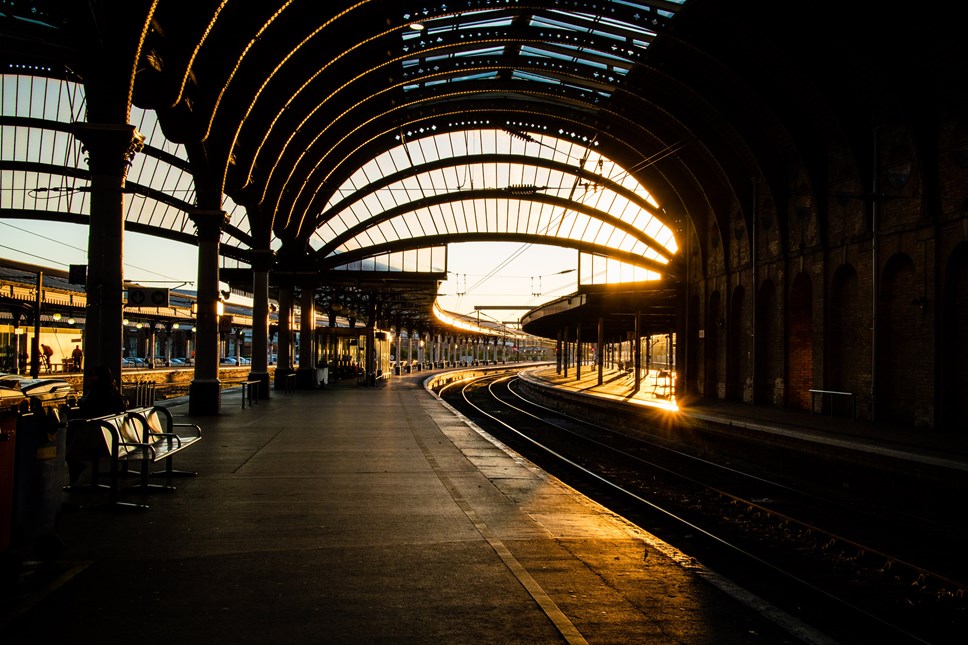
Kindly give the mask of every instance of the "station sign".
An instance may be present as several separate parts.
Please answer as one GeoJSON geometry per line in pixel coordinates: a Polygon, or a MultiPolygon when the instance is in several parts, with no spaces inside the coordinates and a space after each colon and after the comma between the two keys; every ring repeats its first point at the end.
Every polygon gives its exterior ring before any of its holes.
{"type": "Polygon", "coordinates": [[[165,288],[128,287],[127,292],[127,304],[131,306],[148,306],[165,307],[170,306],[169,295],[169,289],[165,288]]]}

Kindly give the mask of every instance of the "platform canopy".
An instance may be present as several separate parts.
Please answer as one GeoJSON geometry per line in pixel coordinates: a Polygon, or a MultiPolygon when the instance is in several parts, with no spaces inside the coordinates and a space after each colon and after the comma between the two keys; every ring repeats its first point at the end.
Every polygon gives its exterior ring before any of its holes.
{"type": "MultiPolygon", "coordinates": [[[[835,12],[761,1],[726,3],[719,0],[472,0],[425,2],[374,0],[170,0],[90,3],[28,0],[0,3],[0,63],[3,67],[3,218],[54,218],[83,224],[90,213],[89,176],[83,148],[68,126],[74,121],[127,120],[145,135],[145,146],[131,161],[125,206],[127,228],[192,243],[196,235],[188,211],[214,194],[230,218],[222,233],[222,254],[243,268],[272,250],[278,272],[316,271],[325,290],[330,272],[372,261],[382,270],[412,273],[413,258],[427,250],[465,241],[518,241],[569,247],[643,268],[650,279],[683,278],[687,258],[700,253],[697,264],[743,264],[760,195],[768,195],[777,210],[764,217],[763,229],[786,231],[786,207],[802,208],[790,186],[824,185],[837,171],[814,152],[815,134],[833,123],[867,118],[881,98],[863,89],[872,69],[903,65],[920,32],[876,29],[864,3],[837,3],[835,12]],[[844,42],[868,55],[844,58],[844,42]]],[[[865,143],[844,139],[845,157],[865,143]]],[[[431,288],[439,278],[433,270],[424,283],[431,288]]]]}
{"type": "MultiPolygon", "coordinates": [[[[188,215],[201,190],[219,189],[230,218],[222,237],[223,254],[244,267],[252,251],[274,250],[279,272],[316,270],[323,276],[370,262],[381,272],[415,273],[413,257],[458,241],[515,241],[571,247],[641,267],[658,277],[674,272],[681,211],[668,212],[645,184],[651,169],[686,145],[687,133],[663,136],[636,114],[644,107],[633,80],[649,48],[674,19],[684,0],[595,2],[470,0],[458,3],[238,1],[212,3],[162,0],[149,9],[137,3],[107,11],[40,1],[4,4],[5,132],[17,151],[8,162],[9,183],[22,189],[4,195],[4,214],[84,223],[90,208],[84,153],[68,124],[86,119],[104,53],[91,34],[144,33],[131,90],[131,121],[147,138],[128,175],[127,228],[190,242],[194,231],[188,215]],[[12,35],[38,43],[32,51],[10,46],[12,35]]],[[[342,275],[321,278],[321,284],[343,284],[342,275]]],[[[430,270],[425,287],[438,281],[438,271],[430,270]]]]}
{"type": "Polygon", "coordinates": [[[580,336],[584,342],[596,343],[600,329],[603,341],[625,340],[637,328],[640,336],[669,333],[674,330],[678,306],[677,286],[673,281],[661,280],[638,283],[583,286],[575,293],[557,299],[534,308],[522,317],[522,327],[525,332],[539,337],[552,338],[567,329],[571,341],[580,336]]]}

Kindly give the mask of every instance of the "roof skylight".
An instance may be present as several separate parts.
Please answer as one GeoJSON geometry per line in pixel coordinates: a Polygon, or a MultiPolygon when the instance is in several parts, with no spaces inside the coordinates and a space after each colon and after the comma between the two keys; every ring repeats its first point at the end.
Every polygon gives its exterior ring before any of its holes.
{"type": "MultiPolygon", "coordinates": [[[[629,0],[606,2],[601,15],[563,9],[544,9],[522,8],[510,3],[498,8],[469,9],[460,13],[449,13],[447,6],[441,5],[435,18],[433,8],[402,16],[406,22],[418,21],[423,30],[401,30],[402,50],[413,55],[401,64],[408,78],[423,74],[454,69],[456,60],[477,61],[492,67],[498,59],[512,74],[498,74],[494,78],[516,78],[560,84],[560,80],[535,73],[533,68],[542,61],[552,60],[577,65],[567,73],[578,74],[582,67],[589,70],[590,87],[584,89],[601,94],[600,82],[616,83],[628,73],[634,63],[657,35],[655,27],[659,18],[666,19],[671,16],[670,6],[683,4],[685,0],[662,2],[660,6],[629,0]],[[494,42],[506,43],[495,47],[494,42]],[[420,56],[426,50],[430,55],[420,56]]],[[[464,80],[481,80],[480,76],[469,74],[448,79],[449,84],[464,80]]],[[[432,84],[415,82],[403,88],[410,90],[432,84]]],[[[583,88],[579,77],[568,86],[583,88]]]]}

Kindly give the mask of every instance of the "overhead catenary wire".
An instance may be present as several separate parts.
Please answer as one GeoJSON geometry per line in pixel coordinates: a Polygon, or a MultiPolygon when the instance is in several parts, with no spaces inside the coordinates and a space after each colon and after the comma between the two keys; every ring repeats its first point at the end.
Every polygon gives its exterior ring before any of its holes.
{"type": "Polygon", "coordinates": [[[616,165],[620,172],[616,175],[607,178],[610,180],[617,182],[633,173],[648,167],[679,151],[694,139],[694,137],[687,137],[665,147],[627,168],[616,165]]]}
{"type": "MultiPolygon", "coordinates": [[[[86,255],[87,249],[69,244],[60,240],[23,228],[14,225],[0,220],[0,225],[40,238],[50,243],[59,245],[86,255]]],[[[69,267],[70,263],[57,260],[30,253],[18,248],[0,245],[0,248],[22,254],[23,255],[41,260],[49,264],[59,266],[69,267]]],[[[125,263],[124,267],[141,271],[174,281],[180,281],[174,277],[142,267],[127,263],[125,263]]]]}
{"type": "MultiPolygon", "coordinates": [[[[533,246],[533,243],[527,243],[522,245],[487,274],[475,283],[471,288],[465,291],[470,292],[487,281],[533,246]]],[[[575,178],[569,193],[568,200],[572,200],[577,189],[580,179],[580,171],[584,169],[591,152],[591,147],[586,146],[578,166],[579,173],[576,173],[575,178]]],[[[559,214],[557,218],[553,218],[545,228],[544,233],[548,233],[554,225],[556,220],[558,225],[555,234],[556,238],[559,233],[563,224],[565,215],[568,209],[566,208],[559,214]]],[[[593,144],[597,136],[589,143],[593,144]]]]}

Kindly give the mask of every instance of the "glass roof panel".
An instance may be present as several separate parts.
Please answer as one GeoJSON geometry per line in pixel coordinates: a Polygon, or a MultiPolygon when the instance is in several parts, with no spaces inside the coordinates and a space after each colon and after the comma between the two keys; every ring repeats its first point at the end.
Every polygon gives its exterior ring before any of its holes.
{"type": "MultiPolygon", "coordinates": [[[[583,92],[590,92],[590,88],[571,83],[567,83],[552,76],[537,73],[529,71],[516,70],[511,73],[512,78],[518,80],[526,80],[573,88],[583,92]]],[[[609,97],[612,93],[598,90],[593,92],[604,97],[609,97]]]]}
{"type": "Polygon", "coordinates": [[[522,217],[515,199],[498,198],[494,199],[476,199],[446,204],[439,209],[419,208],[386,220],[379,221],[364,232],[346,240],[330,256],[364,248],[371,244],[443,234],[456,235],[464,233],[510,233],[584,243],[593,243],[636,254],[663,264],[668,261],[667,256],[649,247],[629,233],[618,228],[613,224],[591,217],[584,213],[561,209],[553,205],[531,202],[526,216],[522,217]]]}
{"type": "MultiPolygon", "coordinates": [[[[226,195],[223,199],[222,209],[229,215],[229,225],[238,229],[243,233],[250,235],[252,233],[247,211],[243,206],[237,204],[226,195]]],[[[227,233],[223,233],[223,240],[231,236],[227,233]]]]}
{"type": "Polygon", "coordinates": [[[442,246],[433,247],[380,254],[371,258],[366,263],[360,260],[333,267],[338,271],[359,271],[364,270],[364,264],[369,265],[368,270],[383,272],[403,272],[442,273],[446,272],[446,247],[442,246]]]}
{"type": "MultiPolygon", "coordinates": [[[[40,218],[45,211],[80,217],[88,217],[90,213],[89,181],[57,171],[64,168],[86,174],[88,167],[80,142],[63,127],[85,119],[86,103],[82,85],[54,78],[17,74],[4,74],[0,79],[0,116],[36,119],[39,126],[3,126],[0,130],[0,159],[6,162],[43,164],[50,167],[46,172],[11,170],[3,172],[2,208],[36,212],[40,218]]],[[[188,157],[184,146],[167,140],[154,112],[132,106],[130,121],[145,138],[145,146],[142,152],[134,156],[126,180],[132,191],[124,200],[125,221],[178,233],[194,234],[194,228],[187,213],[195,201],[193,177],[189,171],[188,157]]],[[[230,225],[245,234],[252,233],[245,212],[226,199],[225,207],[230,216],[230,225]]],[[[226,243],[238,245],[238,241],[227,231],[223,238],[226,243]]]]}
{"type": "Polygon", "coordinates": [[[497,78],[498,74],[496,71],[486,71],[488,72],[471,73],[443,78],[435,80],[430,80],[417,85],[411,85],[405,86],[405,89],[412,88],[418,86],[430,87],[455,82],[467,81],[488,80],[497,78]]]}
{"type": "MultiPolygon", "coordinates": [[[[668,19],[674,12],[669,8],[686,0],[677,0],[673,3],[663,2],[661,10],[645,2],[621,1],[603,3],[601,14],[563,9],[538,9],[510,4],[503,7],[475,9],[433,17],[430,10],[402,14],[406,22],[420,25],[420,29],[404,29],[400,32],[403,53],[413,55],[400,63],[406,79],[441,70],[443,65],[456,65],[455,61],[490,60],[500,59],[521,78],[549,83],[561,82],[545,75],[527,76],[523,70],[541,60],[553,60],[591,67],[606,76],[593,75],[598,81],[615,82],[627,74],[633,63],[657,36],[655,30],[644,26],[657,16],[668,19]],[[544,39],[550,41],[543,44],[530,43],[522,44],[513,39],[507,45],[495,46],[490,41],[474,47],[474,39],[487,40],[489,36],[507,40],[511,29],[522,29],[521,33],[535,40],[544,39]],[[562,34],[578,34],[595,38],[591,43],[571,45],[564,43],[562,34]]],[[[469,70],[468,74],[423,83],[417,82],[405,85],[405,92],[433,84],[497,78],[497,74],[481,76],[469,70]]],[[[447,13],[449,7],[442,5],[439,9],[447,13]]],[[[576,81],[573,87],[583,87],[576,81]]]]}
{"type": "Polygon", "coordinates": [[[405,41],[412,41],[448,31],[461,30],[466,31],[510,26],[514,20],[514,16],[503,9],[486,9],[454,15],[449,15],[431,19],[425,19],[418,15],[408,13],[403,16],[405,20],[418,22],[425,27],[421,30],[405,30],[402,35],[405,41]]]}
{"type": "Polygon", "coordinates": [[[492,57],[501,55],[505,49],[502,45],[495,47],[484,47],[472,49],[465,49],[457,50],[449,54],[433,55],[428,56],[423,59],[427,64],[453,59],[469,58],[474,57],[479,58],[492,57]]]}
{"type": "Polygon", "coordinates": [[[0,193],[0,209],[46,212],[52,212],[85,216],[89,214],[89,191],[79,189],[87,188],[87,181],[58,174],[16,170],[1,170],[0,175],[0,185],[3,189],[0,193]]]}
{"type": "Polygon", "coordinates": [[[591,51],[578,46],[561,43],[546,43],[528,48],[537,54],[556,58],[562,60],[581,63],[602,69],[614,69],[623,76],[631,69],[632,65],[627,58],[611,53],[597,50],[591,51]]]}
{"type": "Polygon", "coordinates": [[[677,250],[673,232],[655,216],[660,212],[651,195],[629,173],[596,150],[594,142],[573,140],[566,132],[556,136],[534,133],[525,142],[512,130],[478,129],[459,132],[450,131],[414,140],[401,136],[402,144],[367,163],[337,190],[325,210],[331,214],[315,231],[316,248],[337,239],[336,254],[365,247],[368,242],[381,243],[431,235],[471,233],[511,233],[559,236],[563,239],[612,246],[664,264],[677,250]],[[472,155],[507,154],[511,151],[521,155],[520,160],[460,159],[472,155]],[[428,170],[420,165],[452,158],[453,166],[428,170]],[[406,204],[439,196],[439,203],[407,209],[406,204]],[[482,197],[479,192],[460,200],[461,191],[491,190],[490,197],[482,197]],[[608,182],[613,176],[629,194],[621,193],[608,182]],[[531,160],[550,160],[566,167],[548,167],[531,160]],[[576,207],[563,207],[556,199],[572,200],[576,207]],[[393,217],[383,214],[394,208],[400,209],[393,217]],[[592,175],[577,175],[579,168],[592,175]],[[373,171],[379,168],[385,169],[382,175],[373,171]]]}
{"type": "Polygon", "coordinates": [[[597,285],[621,282],[636,282],[656,280],[662,279],[662,275],[648,269],[596,254],[586,253],[581,253],[579,264],[581,272],[579,276],[579,283],[583,285],[597,285]]]}
{"type": "Polygon", "coordinates": [[[39,76],[12,74],[2,74],[0,86],[0,114],[7,116],[14,116],[56,121],[62,123],[70,123],[77,120],[83,120],[86,106],[82,85],[66,81],[39,76]]]}

